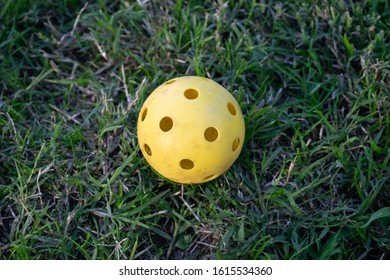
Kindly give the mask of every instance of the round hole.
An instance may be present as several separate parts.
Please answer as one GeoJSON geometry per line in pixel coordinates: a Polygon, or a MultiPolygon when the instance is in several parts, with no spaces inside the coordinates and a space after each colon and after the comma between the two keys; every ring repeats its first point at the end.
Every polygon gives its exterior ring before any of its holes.
{"type": "Polygon", "coordinates": [[[152,155],[152,152],[150,146],[146,144],[144,144],[144,149],[146,153],[150,156],[152,155]]]}
{"type": "Polygon", "coordinates": [[[203,178],[203,180],[206,180],[204,181],[209,180],[210,180],[214,178],[215,175],[213,174],[210,175],[203,178]]]}
{"type": "Polygon", "coordinates": [[[165,132],[166,132],[172,129],[173,125],[173,122],[171,118],[169,117],[165,117],[161,119],[160,124],[160,129],[165,132]]]}
{"type": "Polygon", "coordinates": [[[167,85],[171,84],[177,81],[174,79],[173,79],[168,81],[164,84],[167,85]]]}
{"type": "Polygon", "coordinates": [[[194,166],[194,165],[193,161],[192,161],[188,159],[184,159],[180,161],[180,164],[181,168],[186,169],[184,170],[189,170],[193,168],[194,166]]]}
{"type": "Polygon", "coordinates": [[[227,105],[227,107],[230,113],[234,116],[236,115],[236,110],[234,106],[230,101],[227,105]]]}
{"type": "Polygon", "coordinates": [[[184,94],[187,99],[195,99],[197,98],[199,94],[197,90],[195,89],[191,89],[193,88],[189,89],[188,89],[184,91],[184,94]]]}
{"type": "Polygon", "coordinates": [[[144,108],[141,114],[141,121],[144,121],[146,117],[147,113],[147,108],[144,108]]]}
{"type": "Polygon", "coordinates": [[[236,151],[240,144],[240,138],[238,137],[235,139],[234,140],[232,146],[232,150],[233,152],[236,151]]]}
{"type": "Polygon", "coordinates": [[[210,142],[211,142],[215,141],[218,137],[218,133],[217,129],[216,129],[213,127],[209,127],[205,130],[204,135],[205,139],[210,142]]]}

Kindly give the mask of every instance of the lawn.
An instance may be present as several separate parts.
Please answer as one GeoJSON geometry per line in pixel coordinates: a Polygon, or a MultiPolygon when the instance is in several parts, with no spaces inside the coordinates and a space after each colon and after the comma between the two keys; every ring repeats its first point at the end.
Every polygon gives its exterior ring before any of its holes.
{"type": "Polygon", "coordinates": [[[198,1],[166,0],[110,1],[0,0],[0,259],[390,259],[390,5],[387,0],[264,1],[238,0],[198,1]],[[142,104],[157,86],[175,77],[187,75],[208,77],[228,89],[241,106],[246,126],[245,142],[239,158],[225,174],[207,183],[184,185],[167,181],[152,170],[142,155],[137,140],[137,119],[142,104]]]}

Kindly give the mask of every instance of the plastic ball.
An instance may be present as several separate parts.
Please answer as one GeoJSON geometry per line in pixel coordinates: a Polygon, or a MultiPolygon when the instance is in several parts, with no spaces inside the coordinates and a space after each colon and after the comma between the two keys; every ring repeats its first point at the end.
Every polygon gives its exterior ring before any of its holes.
{"type": "Polygon", "coordinates": [[[166,82],[153,91],[144,103],[139,114],[137,126],[138,142],[142,152],[147,161],[159,174],[168,179],[180,183],[201,183],[212,180],[227,171],[239,155],[244,142],[245,132],[244,119],[239,105],[232,95],[223,87],[217,83],[207,78],[192,76],[174,78],[166,82]]]}

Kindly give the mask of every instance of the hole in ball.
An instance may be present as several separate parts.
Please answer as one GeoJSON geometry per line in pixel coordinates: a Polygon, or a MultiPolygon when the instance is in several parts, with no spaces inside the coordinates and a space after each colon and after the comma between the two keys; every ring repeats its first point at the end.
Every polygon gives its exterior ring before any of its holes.
{"type": "Polygon", "coordinates": [[[230,102],[228,102],[227,107],[229,111],[231,114],[231,115],[235,116],[236,114],[236,109],[234,105],[230,102]]]}
{"type": "Polygon", "coordinates": [[[180,165],[182,169],[189,170],[191,170],[194,166],[194,165],[193,161],[192,161],[188,159],[184,159],[180,161],[180,165]]]}
{"type": "Polygon", "coordinates": [[[204,176],[203,180],[210,180],[214,178],[216,176],[213,174],[210,175],[205,177],[204,176]]]}
{"type": "Polygon", "coordinates": [[[152,155],[152,152],[150,146],[146,144],[144,144],[144,149],[146,153],[150,156],[152,155]]]}
{"type": "Polygon", "coordinates": [[[238,137],[235,139],[234,140],[232,146],[232,150],[233,152],[236,151],[240,144],[240,138],[238,137]]]}
{"type": "Polygon", "coordinates": [[[192,99],[196,99],[197,98],[199,94],[197,90],[195,89],[194,89],[191,88],[186,90],[185,89],[184,94],[186,98],[192,100],[192,99]]]}
{"type": "Polygon", "coordinates": [[[167,85],[171,84],[177,81],[174,79],[173,79],[168,81],[164,84],[167,85]]]}
{"type": "Polygon", "coordinates": [[[144,108],[141,114],[141,121],[144,121],[147,115],[147,108],[144,108]]]}
{"type": "Polygon", "coordinates": [[[218,132],[216,128],[212,127],[209,127],[205,130],[204,135],[205,139],[210,142],[211,142],[215,141],[218,137],[218,132]]]}
{"type": "Polygon", "coordinates": [[[173,120],[169,117],[165,117],[163,118],[162,118],[159,125],[160,125],[160,129],[165,132],[166,132],[172,129],[173,125],[173,120]]]}

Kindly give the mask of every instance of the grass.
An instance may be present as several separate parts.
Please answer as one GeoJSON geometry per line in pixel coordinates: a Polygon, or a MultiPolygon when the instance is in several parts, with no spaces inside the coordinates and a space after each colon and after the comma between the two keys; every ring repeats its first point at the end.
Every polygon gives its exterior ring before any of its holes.
{"type": "Polygon", "coordinates": [[[387,1],[299,1],[196,1],[91,1],[87,4],[74,0],[54,1],[0,0],[0,259],[389,259],[390,242],[390,61],[390,8],[387,1]],[[239,158],[227,173],[209,183],[185,186],[165,181],[152,171],[141,154],[137,143],[136,122],[139,110],[147,97],[160,83],[181,75],[197,75],[211,78],[228,89],[240,103],[246,122],[245,145],[239,158]]]}

